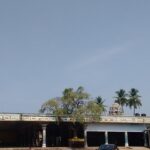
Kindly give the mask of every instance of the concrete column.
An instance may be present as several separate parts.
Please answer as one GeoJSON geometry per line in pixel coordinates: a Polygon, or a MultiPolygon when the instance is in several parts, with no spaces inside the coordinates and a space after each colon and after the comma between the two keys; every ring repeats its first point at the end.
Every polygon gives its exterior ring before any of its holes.
{"type": "Polygon", "coordinates": [[[148,132],[144,131],[144,146],[147,147],[148,146],[147,139],[147,133],[148,132]]]}
{"type": "Polygon", "coordinates": [[[150,131],[148,129],[148,147],[150,147],[150,131]]]}
{"type": "Polygon", "coordinates": [[[42,124],[42,130],[43,136],[42,147],[46,147],[46,128],[47,124],[42,124]]]}
{"type": "Polygon", "coordinates": [[[108,133],[109,132],[105,131],[105,144],[108,144],[108,133]]]}
{"type": "Polygon", "coordinates": [[[87,132],[88,131],[84,130],[84,147],[88,147],[87,140],[87,132]]]}
{"type": "Polygon", "coordinates": [[[125,133],[125,147],[128,147],[129,146],[128,141],[128,134],[126,130],[125,133]]]}

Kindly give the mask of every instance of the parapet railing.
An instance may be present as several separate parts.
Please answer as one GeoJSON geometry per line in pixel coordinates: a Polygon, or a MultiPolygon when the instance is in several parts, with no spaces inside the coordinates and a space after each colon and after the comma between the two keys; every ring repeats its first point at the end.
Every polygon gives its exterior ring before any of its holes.
{"type": "MultiPolygon", "coordinates": [[[[57,116],[46,114],[36,114],[14,113],[0,113],[0,121],[30,121],[47,122],[54,122],[58,121],[67,122],[73,122],[73,118],[70,116],[57,116]]],[[[83,121],[87,123],[89,122],[93,122],[110,123],[129,123],[150,124],[150,117],[144,116],[119,116],[115,115],[117,116],[99,116],[99,121],[94,121],[92,116],[89,116],[85,117],[85,121],[83,121]]]]}

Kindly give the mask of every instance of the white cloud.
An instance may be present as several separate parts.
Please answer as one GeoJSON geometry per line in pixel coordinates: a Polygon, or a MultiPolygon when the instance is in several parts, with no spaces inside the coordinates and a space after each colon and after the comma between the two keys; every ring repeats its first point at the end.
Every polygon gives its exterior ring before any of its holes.
{"type": "Polygon", "coordinates": [[[125,49],[126,48],[114,48],[110,49],[102,49],[96,50],[96,52],[94,51],[91,53],[86,54],[86,51],[84,57],[82,57],[82,59],[78,60],[73,64],[69,64],[71,65],[67,66],[67,70],[72,71],[76,70],[77,71],[81,70],[87,67],[89,67],[95,64],[99,63],[103,63],[109,61],[116,56],[122,54],[123,51],[124,53],[125,49]]]}

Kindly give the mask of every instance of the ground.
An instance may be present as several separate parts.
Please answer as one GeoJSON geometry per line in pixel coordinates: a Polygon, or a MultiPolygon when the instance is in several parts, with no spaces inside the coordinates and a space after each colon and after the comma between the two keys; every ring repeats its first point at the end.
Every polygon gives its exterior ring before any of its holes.
{"type": "MultiPolygon", "coordinates": [[[[97,147],[93,147],[83,148],[76,148],[62,147],[49,147],[47,148],[0,148],[0,150],[97,150],[97,147]]],[[[150,148],[142,147],[129,147],[127,148],[123,147],[119,147],[119,150],[149,150],[150,148]]]]}

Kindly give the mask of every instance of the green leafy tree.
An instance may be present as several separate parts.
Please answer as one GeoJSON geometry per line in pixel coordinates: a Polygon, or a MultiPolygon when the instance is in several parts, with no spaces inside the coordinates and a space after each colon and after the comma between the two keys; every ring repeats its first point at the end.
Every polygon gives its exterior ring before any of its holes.
{"type": "MultiPolygon", "coordinates": [[[[100,116],[104,109],[102,106],[103,103],[99,104],[94,100],[90,100],[90,96],[89,93],[85,92],[83,87],[79,86],[76,91],[72,88],[68,88],[64,89],[62,96],[58,99],[51,99],[44,103],[41,107],[40,112],[43,113],[48,113],[54,115],[55,115],[58,117],[64,116],[68,116],[72,119],[74,128],[75,128],[77,122],[79,123],[83,123],[87,118],[93,121],[97,121],[100,120],[100,116]]],[[[74,133],[74,136],[76,136],[76,133],[74,133]]],[[[74,131],[76,131],[75,129],[74,131]]]]}
{"type": "Polygon", "coordinates": [[[104,105],[105,100],[103,100],[101,96],[97,96],[99,97],[96,97],[96,102],[99,106],[100,107],[102,112],[106,112],[106,105],[104,105]]]}
{"type": "Polygon", "coordinates": [[[47,101],[44,103],[43,104],[41,107],[40,111],[41,113],[45,113],[58,116],[61,115],[65,114],[63,112],[63,110],[59,103],[60,103],[59,99],[58,98],[54,98],[52,99],[51,99],[47,101]]]}
{"type": "Polygon", "coordinates": [[[128,102],[127,98],[127,94],[125,90],[124,89],[120,89],[120,90],[115,92],[117,96],[115,98],[115,102],[119,104],[120,106],[121,104],[122,113],[124,113],[124,108],[123,108],[125,104],[126,106],[128,102]]]}
{"type": "Polygon", "coordinates": [[[63,107],[64,111],[65,116],[66,115],[70,115],[74,116],[74,114],[77,110],[78,112],[78,109],[82,109],[80,108],[83,107],[84,102],[88,100],[89,99],[89,95],[88,93],[84,91],[84,88],[80,86],[77,90],[73,90],[72,88],[68,88],[63,91],[62,102],[63,107]]]}
{"type": "Polygon", "coordinates": [[[91,121],[96,121],[100,120],[100,115],[104,110],[105,109],[101,106],[103,105],[98,105],[97,102],[93,101],[89,101],[87,104],[86,109],[86,114],[90,120],[91,121]]]}
{"type": "Polygon", "coordinates": [[[128,98],[129,96],[128,102],[128,106],[131,108],[133,108],[133,115],[135,115],[135,109],[138,109],[136,108],[142,106],[142,104],[140,99],[141,95],[140,97],[139,92],[137,89],[133,88],[129,91],[128,98]]]}
{"type": "Polygon", "coordinates": [[[84,122],[84,118],[88,116],[89,114],[89,117],[93,115],[93,116],[97,113],[99,115],[105,110],[104,107],[104,101],[99,97],[98,96],[97,101],[93,100],[90,99],[90,97],[89,93],[85,92],[83,87],[79,86],[76,91],[72,88],[66,88],[63,92],[62,97],[58,98],[51,99],[45,102],[41,107],[40,112],[43,113],[47,113],[55,115],[64,115],[69,116],[73,118],[73,120],[83,120],[84,122]],[[89,106],[93,105],[92,106],[92,107],[89,106]],[[81,119],[82,117],[83,119],[81,119]],[[96,109],[96,112],[95,111],[96,109]]]}

